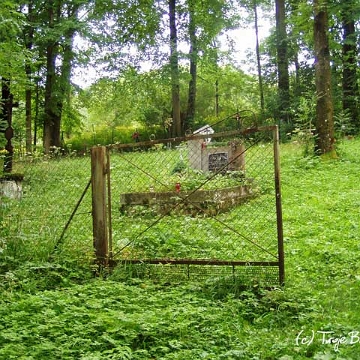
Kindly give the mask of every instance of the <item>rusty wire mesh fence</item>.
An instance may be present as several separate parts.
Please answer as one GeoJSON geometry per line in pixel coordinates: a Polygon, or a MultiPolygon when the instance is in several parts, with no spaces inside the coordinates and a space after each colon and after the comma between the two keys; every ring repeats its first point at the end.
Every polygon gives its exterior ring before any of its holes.
{"type": "Polygon", "coordinates": [[[91,174],[89,156],[75,157],[27,157],[14,160],[12,180],[5,179],[1,180],[0,213],[0,252],[4,255],[13,257],[17,259],[48,259],[55,249],[69,254],[73,257],[93,256],[92,239],[91,198],[91,191],[87,191],[91,174]],[[24,178],[21,182],[16,178],[16,174],[24,178]]]}
{"type": "MultiPolygon", "coordinates": [[[[278,161],[278,140],[276,127],[252,128],[253,129],[210,132],[206,128],[200,133],[179,139],[153,140],[143,142],[108,146],[110,165],[108,202],[110,238],[110,261],[130,275],[157,277],[179,280],[184,279],[216,277],[238,279],[242,282],[263,282],[268,285],[283,283],[284,279],[280,191],[278,161]]],[[[10,190],[2,186],[0,190],[0,251],[2,255],[28,259],[47,258],[56,250],[75,258],[94,258],[91,183],[91,160],[89,156],[61,157],[25,158],[14,161],[14,173],[23,174],[23,180],[12,184],[10,190]]]]}
{"type": "Polygon", "coordinates": [[[273,285],[283,281],[282,234],[280,192],[277,164],[277,127],[267,127],[260,130],[234,131],[190,136],[180,141],[173,139],[112,146],[110,156],[112,211],[111,223],[113,259],[132,274],[156,277],[164,275],[175,279],[202,278],[210,276],[237,278],[247,282],[258,281],[273,285]]]}

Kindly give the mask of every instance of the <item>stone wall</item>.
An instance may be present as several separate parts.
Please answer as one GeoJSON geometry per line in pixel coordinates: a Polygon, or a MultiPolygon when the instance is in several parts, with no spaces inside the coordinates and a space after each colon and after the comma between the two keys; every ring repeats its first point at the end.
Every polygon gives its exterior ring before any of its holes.
{"type": "Polygon", "coordinates": [[[131,206],[141,205],[144,206],[158,206],[161,213],[167,212],[174,208],[175,210],[180,209],[186,213],[191,213],[193,214],[197,212],[200,214],[204,212],[222,212],[241,203],[254,196],[255,196],[250,185],[243,185],[235,187],[211,190],[204,190],[172,192],[148,192],[130,193],[120,194],[120,208],[122,213],[131,206]]]}

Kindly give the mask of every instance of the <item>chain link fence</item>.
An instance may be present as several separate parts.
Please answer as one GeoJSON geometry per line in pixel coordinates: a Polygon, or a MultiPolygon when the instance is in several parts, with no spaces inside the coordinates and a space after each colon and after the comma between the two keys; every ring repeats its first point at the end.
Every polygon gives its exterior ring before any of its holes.
{"type": "Polygon", "coordinates": [[[50,157],[24,157],[14,160],[13,173],[1,178],[0,185],[0,252],[5,256],[10,256],[17,260],[22,259],[32,260],[39,259],[48,259],[56,250],[64,252],[74,257],[93,256],[92,239],[91,204],[91,191],[84,191],[89,187],[91,174],[90,165],[90,156],[75,157],[65,156],[54,156],[50,157]]]}
{"type": "MultiPolygon", "coordinates": [[[[269,286],[284,282],[284,261],[283,256],[278,146],[278,133],[276,127],[251,128],[246,130],[233,130],[239,118],[231,119],[217,128],[205,127],[190,135],[183,138],[155,140],[107,146],[111,171],[108,175],[108,187],[107,210],[109,214],[109,258],[127,275],[158,277],[180,280],[194,278],[225,277],[243,282],[262,282],[269,286]]],[[[91,185],[91,156],[55,156],[45,158],[22,158],[14,161],[12,180],[2,179],[0,185],[0,251],[2,255],[24,260],[49,259],[56,251],[74,258],[94,258],[91,185]]]]}
{"type": "Polygon", "coordinates": [[[284,274],[282,252],[282,235],[280,190],[278,174],[277,127],[271,127],[242,131],[238,130],[215,133],[213,128],[204,127],[197,135],[183,138],[125,144],[111,147],[110,167],[111,178],[112,215],[111,222],[113,259],[128,269],[132,273],[145,276],[164,276],[178,279],[185,278],[215,276],[236,278],[246,282],[259,281],[272,285],[283,282],[284,274]]]}

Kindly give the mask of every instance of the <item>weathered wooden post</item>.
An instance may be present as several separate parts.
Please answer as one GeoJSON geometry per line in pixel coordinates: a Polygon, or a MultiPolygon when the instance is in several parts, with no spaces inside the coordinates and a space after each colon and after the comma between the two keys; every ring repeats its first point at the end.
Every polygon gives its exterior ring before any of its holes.
{"type": "Polygon", "coordinates": [[[99,265],[107,266],[108,261],[108,240],[107,197],[107,178],[106,180],[108,166],[107,165],[108,160],[106,146],[99,146],[91,148],[91,161],[92,207],[93,229],[93,242],[97,261],[99,265]]]}
{"type": "Polygon", "coordinates": [[[277,222],[278,250],[279,272],[279,277],[280,285],[284,285],[285,281],[285,273],[284,254],[283,231],[282,207],[281,198],[280,172],[280,147],[279,130],[276,125],[273,130],[274,144],[274,161],[275,183],[276,206],[277,222]]]}

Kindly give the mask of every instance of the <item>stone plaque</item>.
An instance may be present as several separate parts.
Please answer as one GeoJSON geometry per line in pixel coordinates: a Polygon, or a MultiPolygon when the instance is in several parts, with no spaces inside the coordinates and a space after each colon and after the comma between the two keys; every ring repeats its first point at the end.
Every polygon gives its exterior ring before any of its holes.
{"type": "Polygon", "coordinates": [[[215,153],[209,154],[209,165],[208,167],[209,171],[213,171],[214,172],[224,170],[226,170],[226,167],[228,163],[228,153],[224,152],[217,152],[219,153],[215,153]]]}

